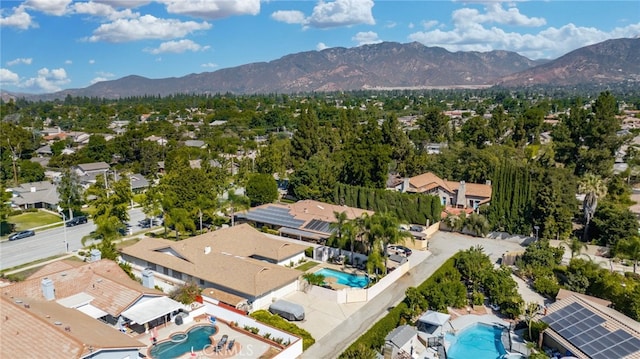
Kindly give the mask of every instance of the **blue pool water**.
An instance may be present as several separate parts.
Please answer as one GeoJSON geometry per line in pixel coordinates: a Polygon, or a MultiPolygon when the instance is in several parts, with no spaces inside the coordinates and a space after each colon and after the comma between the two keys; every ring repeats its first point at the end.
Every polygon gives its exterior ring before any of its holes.
{"type": "Polygon", "coordinates": [[[194,352],[201,351],[211,344],[209,336],[215,334],[216,330],[214,326],[205,325],[207,326],[197,326],[192,328],[186,332],[188,338],[184,339],[185,335],[181,333],[175,333],[171,335],[169,340],[160,342],[151,348],[149,352],[150,356],[155,359],[169,359],[176,358],[182,355],[190,352],[193,347],[194,352]]]}
{"type": "Polygon", "coordinates": [[[358,288],[363,288],[367,286],[370,280],[365,276],[361,275],[356,275],[344,272],[334,270],[326,268],[322,268],[314,274],[319,274],[324,276],[325,278],[329,277],[333,277],[337,279],[337,283],[348,286],[358,288]]]}
{"type": "Polygon", "coordinates": [[[455,334],[447,334],[445,339],[451,343],[447,353],[449,359],[466,359],[470,358],[477,359],[498,359],[507,353],[502,344],[501,339],[502,328],[497,326],[493,326],[477,323],[455,334]]]}

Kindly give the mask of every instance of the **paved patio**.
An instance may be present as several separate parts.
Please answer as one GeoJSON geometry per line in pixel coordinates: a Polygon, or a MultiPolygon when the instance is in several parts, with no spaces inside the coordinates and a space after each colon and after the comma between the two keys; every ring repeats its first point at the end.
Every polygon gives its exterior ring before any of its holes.
{"type": "MultiPolygon", "coordinates": [[[[214,353],[212,348],[198,348],[194,348],[195,356],[188,353],[180,357],[183,358],[257,358],[267,353],[273,347],[262,341],[231,328],[223,322],[217,321],[216,326],[218,329],[213,338],[217,341],[224,335],[228,335],[228,340],[235,340],[235,347],[230,351],[225,350],[219,353],[214,353]]],[[[158,327],[157,334],[158,343],[168,339],[171,334],[181,332],[185,332],[195,326],[208,324],[204,321],[197,322],[196,321],[186,324],[178,325],[169,322],[166,326],[162,325],[158,327]]],[[[146,345],[148,349],[143,349],[142,353],[150,357],[148,351],[153,345],[151,338],[151,331],[134,337],[146,345]]]]}

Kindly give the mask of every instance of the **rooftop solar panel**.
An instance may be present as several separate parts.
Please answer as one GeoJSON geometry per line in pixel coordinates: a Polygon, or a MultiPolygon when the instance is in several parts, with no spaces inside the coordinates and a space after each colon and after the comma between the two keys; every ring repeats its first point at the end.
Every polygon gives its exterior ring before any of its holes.
{"type": "Polygon", "coordinates": [[[304,228],[315,231],[326,233],[331,233],[332,231],[330,227],[330,223],[325,221],[314,219],[307,224],[304,228]]]}
{"type": "Polygon", "coordinates": [[[595,312],[577,302],[574,302],[542,318],[545,323],[549,324],[550,328],[559,334],[592,359],[602,359],[623,358],[633,353],[640,352],[640,339],[627,331],[619,329],[613,332],[601,325],[607,321],[595,312]]]}

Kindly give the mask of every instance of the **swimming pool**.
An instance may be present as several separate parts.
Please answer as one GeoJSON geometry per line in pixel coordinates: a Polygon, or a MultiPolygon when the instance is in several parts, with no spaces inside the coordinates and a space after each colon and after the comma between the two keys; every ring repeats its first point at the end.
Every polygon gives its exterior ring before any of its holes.
{"type": "Polygon", "coordinates": [[[314,274],[319,274],[324,276],[325,278],[330,277],[336,278],[338,284],[340,284],[356,288],[362,288],[366,287],[369,283],[368,277],[361,275],[357,275],[325,268],[323,268],[318,271],[314,274]]]}
{"type": "Polygon", "coordinates": [[[212,344],[209,337],[217,332],[214,326],[206,325],[193,327],[185,333],[175,333],[171,335],[169,339],[158,343],[149,350],[150,357],[157,359],[167,359],[176,358],[191,351],[193,349],[195,351],[201,351],[212,344]]]}
{"type": "Polygon", "coordinates": [[[470,358],[477,359],[500,359],[503,355],[507,353],[501,341],[502,327],[489,325],[480,323],[476,323],[464,329],[456,334],[447,334],[445,338],[450,344],[447,354],[448,359],[466,359],[470,358]]]}

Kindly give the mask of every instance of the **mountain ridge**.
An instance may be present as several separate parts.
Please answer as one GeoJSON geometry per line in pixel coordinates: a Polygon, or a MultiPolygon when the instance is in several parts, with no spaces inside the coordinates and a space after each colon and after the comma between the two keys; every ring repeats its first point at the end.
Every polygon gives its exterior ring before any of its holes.
{"type": "Polygon", "coordinates": [[[513,52],[502,50],[495,50],[488,52],[466,51],[452,52],[440,47],[428,47],[416,42],[405,43],[385,42],[349,48],[339,47],[289,54],[267,62],[256,62],[210,72],[194,73],[179,77],[152,79],[133,74],[114,80],[99,82],[84,88],[63,90],[55,93],[27,96],[31,98],[45,100],[64,98],[68,95],[107,98],[118,98],[149,95],[154,96],[167,96],[177,94],[207,94],[226,93],[243,94],[266,93],[293,93],[343,91],[367,89],[417,88],[470,88],[498,86],[513,87],[547,84],[560,86],[594,82],[611,83],[623,81],[640,81],[640,38],[611,39],[572,51],[554,60],[532,60],[513,52]]]}

